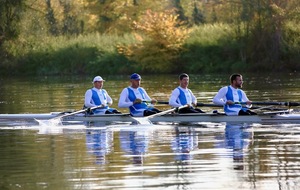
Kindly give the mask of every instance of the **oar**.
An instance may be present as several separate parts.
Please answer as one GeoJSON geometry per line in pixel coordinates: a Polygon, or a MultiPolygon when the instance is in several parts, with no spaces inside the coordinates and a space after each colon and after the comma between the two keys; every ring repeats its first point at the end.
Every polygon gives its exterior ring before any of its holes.
{"type": "Polygon", "coordinates": [[[264,110],[269,109],[273,107],[273,105],[268,106],[260,107],[252,109],[252,111],[264,110]]]}
{"type": "Polygon", "coordinates": [[[100,106],[97,106],[89,108],[84,109],[70,113],[69,114],[61,115],[59,117],[51,118],[54,119],[61,119],[61,118],[77,114],[89,111],[89,110],[93,110],[103,107],[103,105],[98,105],[100,106]]]}
{"type": "MultiPolygon", "coordinates": [[[[252,104],[257,105],[271,105],[286,106],[300,106],[300,102],[251,102],[252,104]]],[[[235,102],[235,104],[246,104],[246,102],[235,102]]]]}
{"type": "MultiPolygon", "coordinates": [[[[224,107],[222,105],[210,104],[201,103],[197,103],[196,107],[197,106],[202,107],[224,107]]],[[[157,101],[157,104],[164,104],[168,105],[170,103],[166,101],[157,101]]]]}
{"type": "Polygon", "coordinates": [[[160,112],[146,117],[148,119],[158,116],[164,115],[174,111],[177,110],[178,110],[188,107],[188,105],[183,105],[185,106],[181,106],[177,108],[174,108],[160,112]]]}
{"type": "Polygon", "coordinates": [[[189,105],[185,105],[177,108],[174,108],[160,112],[149,116],[143,117],[133,117],[131,118],[135,120],[137,124],[146,124],[148,125],[153,123],[149,120],[152,118],[158,116],[164,115],[174,111],[178,109],[178,110],[184,108],[188,106],[189,105]]]}
{"type": "Polygon", "coordinates": [[[96,106],[91,108],[84,109],[77,111],[67,114],[63,115],[59,115],[48,120],[38,120],[34,118],[40,125],[45,126],[56,126],[60,124],[61,124],[62,121],[60,120],[64,117],[70,116],[73,115],[80,113],[85,112],[89,110],[92,110],[103,107],[102,105],[98,105],[100,106],[96,106]]]}
{"type": "MultiPolygon", "coordinates": [[[[202,107],[216,107],[221,108],[225,107],[223,105],[211,104],[201,103],[197,103],[197,105],[195,106],[202,107]]],[[[168,105],[170,103],[166,101],[157,101],[157,104],[164,104],[168,105]]],[[[252,107],[249,109],[270,109],[267,107],[252,107]]],[[[244,104],[246,104],[245,102],[244,104]]]]}

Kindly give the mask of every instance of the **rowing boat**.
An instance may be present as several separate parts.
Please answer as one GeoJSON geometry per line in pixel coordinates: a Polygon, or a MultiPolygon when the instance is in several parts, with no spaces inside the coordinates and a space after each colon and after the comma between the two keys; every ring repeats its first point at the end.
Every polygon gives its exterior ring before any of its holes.
{"type": "MultiPolygon", "coordinates": [[[[241,116],[226,116],[225,114],[215,113],[201,113],[181,114],[175,113],[167,114],[149,118],[150,121],[154,123],[164,122],[171,123],[181,123],[210,122],[217,123],[221,122],[238,123],[300,123],[300,113],[293,113],[281,111],[276,112],[266,112],[262,114],[257,115],[241,116]]],[[[132,117],[128,114],[118,114],[96,115],[89,115],[89,116],[82,114],[69,115],[65,114],[68,116],[62,117],[62,122],[76,122],[74,121],[83,122],[116,122],[120,123],[127,122],[135,122],[137,119],[132,117]]],[[[0,120],[31,120],[35,119],[42,120],[47,120],[55,118],[60,116],[65,113],[53,112],[50,113],[38,114],[0,114],[0,120]]]]}

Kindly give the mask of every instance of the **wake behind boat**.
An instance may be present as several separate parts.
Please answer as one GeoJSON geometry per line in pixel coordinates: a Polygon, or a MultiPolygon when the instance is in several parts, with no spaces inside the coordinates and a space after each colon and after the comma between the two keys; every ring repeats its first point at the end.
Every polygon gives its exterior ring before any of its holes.
{"type": "MultiPolygon", "coordinates": [[[[218,123],[222,122],[237,123],[262,123],[266,124],[270,123],[300,123],[300,113],[294,113],[289,110],[284,111],[265,112],[257,115],[237,116],[228,116],[224,114],[220,113],[194,113],[186,114],[170,113],[149,118],[150,121],[154,123],[160,123],[160,122],[173,124],[176,123],[196,123],[207,122],[218,123]]],[[[50,113],[34,114],[33,113],[19,114],[0,114],[0,120],[32,120],[36,119],[41,120],[47,120],[66,115],[65,117],[62,117],[62,122],[96,122],[119,123],[129,123],[136,122],[136,119],[132,117],[128,114],[117,114],[95,115],[86,115],[83,113],[71,115],[67,113],[55,112],[50,113]]]]}

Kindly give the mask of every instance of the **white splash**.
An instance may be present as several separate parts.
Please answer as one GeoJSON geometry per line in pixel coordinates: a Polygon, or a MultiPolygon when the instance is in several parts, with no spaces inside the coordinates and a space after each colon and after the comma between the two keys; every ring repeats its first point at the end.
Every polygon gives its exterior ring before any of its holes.
{"type": "Polygon", "coordinates": [[[63,132],[63,127],[62,123],[60,119],[59,120],[55,119],[45,120],[39,120],[35,119],[39,124],[39,130],[38,134],[59,134],[63,132]]]}
{"type": "Polygon", "coordinates": [[[152,125],[152,122],[148,119],[150,118],[144,117],[132,117],[136,122],[136,124],[147,125],[152,125]]]}

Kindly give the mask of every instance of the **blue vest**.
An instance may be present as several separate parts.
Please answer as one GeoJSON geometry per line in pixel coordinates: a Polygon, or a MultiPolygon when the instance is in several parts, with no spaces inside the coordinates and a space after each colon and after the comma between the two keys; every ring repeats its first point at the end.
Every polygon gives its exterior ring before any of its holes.
{"type": "MultiPolygon", "coordinates": [[[[231,109],[232,108],[238,108],[243,109],[241,104],[236,104],[230,105],[226,104],[224,107],[224,111],[228,113],[229,112],[236,112],[231,109]]],[[[229,100],[233,101],[234,103],[233,92],[232,90],[229,85],[228,88],[226,95],[226,99],[229,100]]],[[[240,89],[237,90],[237,91],[239,98],[239,102],[243,101],[242,100],[242,93],[240,89]]]]}
{"type": "MultiPolygon", "coordinates": [[[[143,112],[146,108],[147,110],[147,104],[143,102],[142,103],[136,104],[133,105],[129,107],[129,109],[132,115],[136,114],[140,112],[141,112],[141,110],[139,111],[136,110],[142,109],[143,112]]],[[[128,88],[128,97],[131,102],[134,102],[136,99],[136,97],[133,90],[132,89],[128,87],[127,90],[128,88]]],[[[143,99],[145,99],[145,92],[140,88],[138,88],[138,89],[141,94],[143,99]]]]}
{"type": "MultiPolygon", "coordinates": [[[[94,104],[98,106],[102,104],[102,103],[99,97],[97,92],[95,90],[91,89],[92,91],[92,99],[94,102],[94,104]]],[[[106,100],[107,95],[105,91],[104,90],[100,90],[103,95],[104,99],[106,100]]],[[[107,109],[108,107],[109,106],[104,106],[106,107],[98,108],[99,109],[107,109]]]]}
{"type": "MultiPolygon", "coordinates": [[[[94,102],[94,104],[98,106],[102,104],[102,103],[99,97],[97,92],[95,90],[91,89],[92,91],[92,99],[94,102]]],[[[103,109],[108,109],[109,107],[107,106],[103,106],[105,107],[98,108],[95,110],[93,110],[93,113],[105,112],[104,111],[103,109]]],[[[106,100],[107,95],[105,91],[101,89],[102,90],[100,90],[103,95],[104,99],[106,100]]]]}
{"type": "MultiPolygon", "coordinates": [[[[187,101],[184,91],[178,87],[177,89],[178,89],[180,93],[177,100],[176,101],[177,103],[181,103],[182,105],[186,105],[187,103],[187,101]],[[181,102],[178,102],[178,98],[180,101],[181,102]]],[[[190,93],[190,97],[191,95],[190,90],[187,91],[190,93]]]]}

